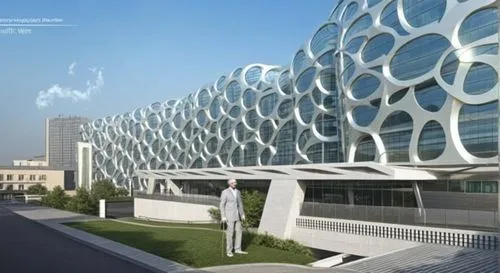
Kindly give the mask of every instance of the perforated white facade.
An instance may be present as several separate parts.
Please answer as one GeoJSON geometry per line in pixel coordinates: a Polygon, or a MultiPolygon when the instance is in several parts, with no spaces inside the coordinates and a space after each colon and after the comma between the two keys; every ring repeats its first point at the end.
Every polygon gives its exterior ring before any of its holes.
{"type": "Polygon", "coordinates": [[[131,180],[138,190],[147,187],[133,175],[136,170],[148,170],[302,164],[313,163],[370,161],[421,164],[458,164],[495,162],[498,151],[498,26],[496,0],[340,0],[326,21],[293,57],[290,68],[256,64],[239,68],[182,99],[154,103],[126,114],[107,117],[82,126],[83,139],[93,144],[93,160],[97,170],[96,179],[112,178],[118,185],[128,187],[131,180]]]}

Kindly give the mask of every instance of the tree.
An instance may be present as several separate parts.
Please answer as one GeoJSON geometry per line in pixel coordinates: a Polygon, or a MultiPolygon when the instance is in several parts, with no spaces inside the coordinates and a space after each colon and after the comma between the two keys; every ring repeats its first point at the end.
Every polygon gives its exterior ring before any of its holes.
{"type": "Polygon", "coordinates": [[[111,180],[99,180],[101,181],[97,181],[92,184],[91,193],[90,193],[93,199],[98,200],[96,201],[103,199],[108,200],[117,196],[117,193],[116,188],[114,184],[111,180]]]}
{"type": "MultiPolygon", "coordinates": [[[[260,221],[265,203],[265,195],[254,190],[250,191],[242,191],[242,199],[244,206],[246,220],[243,224],[248,227],[259,227],[260,221]]],[[[208,212],[212,220],[220,222],[221,218],[220,211],[218,208],[210,208],[208,212]]]]}
{"type": "Polygon", "coordinates": [[[57,186],[45,196],[42,199],[42,205],[59,209],[64,209],[66,204],[69,200],[70,198],[66,194],[63,189],[59,186],[57,186]]]}
{"type": "Polygon", "coordinates": [[[245,213],[246,219],[246,225],[250,227],[257,227],[259,226],[264,207],[265,203],[265,195],[254,190],[249,191],[242,191],[242,199],[244,206],[245,213]]]}
{"type": "Polygon", "coordinates": [[[36,184],[31,186],[27,189],[27,193],[29,194],[38,195],[46,195],[48,191],[47,189],[48,188],[43,185],[39,184],[36,184]]]}
{"type": "Polygon", "coordinates": [[[88,214],[96,214],[98,209],[98,204],[95,199],[93,199],[88,191],[84,188],[78,188],[76,191],[76,195],[70,199],[65,208],[68,210],[79,213],[88,214]]]}
{"type": "Polygon", "coordinates": [[[129,191],[125,188],[121,187],[122,188],[117,188],[116,191],[116,196],[120,197],[124,197],[129,195],[129,191]]]}

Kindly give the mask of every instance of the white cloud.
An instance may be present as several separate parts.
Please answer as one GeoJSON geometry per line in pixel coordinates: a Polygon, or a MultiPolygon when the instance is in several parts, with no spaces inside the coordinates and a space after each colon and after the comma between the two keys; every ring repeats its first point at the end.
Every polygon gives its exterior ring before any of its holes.
{"type": "Polygon", "coordinates": [[[68,74],[70,75],[74,75],[75,73],[74,68],[75,70],[76,64],[76,62],[73,62],[73,64],[72,62],[68,68],[68,74]]]}
{"type": "MultiPolygon", "coordinates": [[[[58,84],[53,84],[50,88],[43,90],[39,91],[38,97],[36,99],[36,104],[39,109],[47,108],[53,104],[55,99],[70,99],[74,102],[85,100],[89,100],[94,94],[101,90],[101,89],[104,84],[103,72],[103,68],[96,68],[94,67],[89,69],[94,77],[94,80],[88,80],[86,84],[86,90],[81,90],[75,89],[71,87],[62,87],[58,84]]],[[[69,66],[69,74],[72,75],[70,72],[75,72],[72,69],[76,63],[74,63],[69,66]]]]}

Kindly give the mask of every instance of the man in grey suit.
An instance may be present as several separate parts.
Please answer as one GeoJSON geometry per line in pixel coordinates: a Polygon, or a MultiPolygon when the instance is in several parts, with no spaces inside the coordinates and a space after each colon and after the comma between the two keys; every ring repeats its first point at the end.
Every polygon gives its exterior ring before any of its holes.
{"type": "Polygon", "coordinates": [[[245,221],[244,209],[240,191],[235,188],[237,184],[235,179],[228,179],[228,188],[223,191],[221,195],[220,209],[222,222],[227,223],[226,237],[227,247],[226,251],[228,257],[233,257],[233,248],[234,246],[234,253],[239,254],[247,254],[247,252],[242,251],[241,247],[242,233],[242,228],[241,221],[245,221]],[[236,230],[236,234],[233,246],[233,237],[236,230]]]}

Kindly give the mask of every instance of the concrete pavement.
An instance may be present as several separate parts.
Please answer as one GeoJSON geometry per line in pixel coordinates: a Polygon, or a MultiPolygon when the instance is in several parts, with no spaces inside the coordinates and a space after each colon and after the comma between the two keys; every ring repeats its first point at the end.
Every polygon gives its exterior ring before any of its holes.
{"type": "MultiPolygon", "coordinates": [[[[36,267],[35,253],[27,253],[31,263],[27,263],[23,266],[33,265],[34,267],[19,267],[17,271],[14,265],[23,259],[22,248],[10,253],[12,257],[17,257],[7,272],[70,272],[80,273],[87,272],[97,273],[102,272],[119,272],[123,273],[132,272],[209,273],[227,273],[232,272],[247,273],[358,273],[347,269],[321,269],[295,265],[279,264],[251,264],[222,266],[199,269],[192,269],[188,267],[131,247],[66,226],[62,224],[66,222],[87,221],[99,220],[99,218],[60,210],[35,206],[21,205],[5,205],[3,209],[0,203],[0,217],[11,217],[0,220],[0,231],[5,231],[3,226],[11,225],[7,233],[15,234],[16,228],[30,234],[24,241],[36,245],[43,241],[46,247],[51,246],[51,250],[57,253],[44,252],[52,257],[52,259],[43,256],[46,267],[36,267]],[[58,260],[65,260],[66,266],[57,269],[58,260]],[[35,227],[39,233],[31,231],[35,227]],[[128,270],[122,270],[123,264],[128,270]],[[68,269],[75,263],[75,268],[68,269]],[[84,253],[82,251],[92,252],[92,254],[84,253]],[[85,263],[84,267],[78,264],[85,263]],[[44,233],[50,233],[49,237],[44,233]],[[66,257],[72,257],[66,261],[66,257]]],[[[0,239],[4,236],[8,236],[5,232],[1,232],[0,239]]],[[[0,263],[3,269],[2,257],[9,256],[0,256],[0,263]]],[[[29,247],[40,251],[39,247],[29,247]]]]}
{"type": "Polygon", "coordinates": [[[121,259],[106,254],[98,250],[76,242],[68,238],[49,228],[19,216],[0,206],[0,264],[1,272],[12,273],[39,272],[64,273],[70,272],[75,273],[85,273],[90,272],[97,273],[101,272],[142,273],[151,273],[152,271],[121,259]]]}
{"type": "MultiPolygon", "coordinates": [[[[73,244],[90,247],[102,251],[101,255],[109,257],[111,255],[120,258],[115,260],[122,260],[122,262],[134,264],[139,268],[142,267],[144,271],[124,271],[127,272],[165,272],[180,271],[189,269],[189,267],[177,263],[120,243],[75,229],[69,227],[62,224],[66,222],[87,221],[97,220],[100,218],[60,210],[36,206],[20,205],[7,205],[6,208],[14,213],[36,222],[53,230],[52,232],[67,240],[71,239],[73,244]],[[58,231],[59,233],[53,231],[58,231]]],[[[37,224],[23,218],[24,223],[37,224]]],[[[81,272],[109,272],[111,271],[78,271],[81,272]]],[[[72,251],[68,251],[65,255],[73,255],[72,251]]],[[[84,260],[88,260],[88,257],[82,256],[84,260]]],[[[33,271],[36,272],[52,272],[50,271],[33,271]]],[[[120,272],[114,269],[110,272],[120,272]]],[[[52,242],[48,241],[45,243],[49,244],[52,242]]],[[[63,272],[73,272],[71,271],[60,271],[63,272]]],[[[43,234],[39,239],[43,239],[43,234]]],[[[26,273],[32,271],[22,271],[26,273]]]]}

